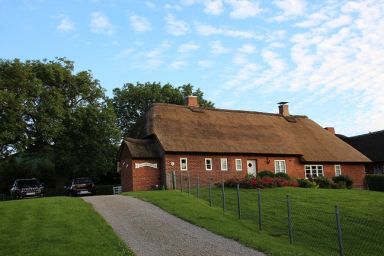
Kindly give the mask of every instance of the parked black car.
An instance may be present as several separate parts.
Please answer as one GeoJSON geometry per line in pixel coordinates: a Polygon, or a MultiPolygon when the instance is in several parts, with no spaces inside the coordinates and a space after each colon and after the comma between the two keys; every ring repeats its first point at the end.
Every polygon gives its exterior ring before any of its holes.
{"type": "Polygon", "coordinates": [[[38,181],[38,180],[34,178],[32,179],[16,179],[10,189],[10,194],[12,199],[18,199],[30,197],[43,197],[44,195],[44,188],[43,184],[38,181]]]}
{"type": "Polygon", "coordinates": [[[88,178],[76,178],[74,179],[73,179],[70,186],[65,187],[66,190],[68,195],[72,196],[85,195],[95,195],[96,191],[96,187],[92,179],[88,178]]]}

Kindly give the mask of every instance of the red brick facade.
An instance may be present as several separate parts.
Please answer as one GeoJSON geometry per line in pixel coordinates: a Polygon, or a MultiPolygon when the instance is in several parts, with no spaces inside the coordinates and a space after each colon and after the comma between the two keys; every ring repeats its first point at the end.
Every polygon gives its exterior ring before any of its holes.
{"type": "MultiPolygon", "coordinates": [[[[305,177],[305,163],[300,162],[299,157],[293,156],[277,156],[247,155],[235,155],[189,154],[166,154],[164,163],[161,159],[135,160],[131,160],[128,156],[120,163],[121,179],[123,191],[133,191],[150,190],[155,188],[165,186],[172,189],[172,172],[174,172],[178,178],[181,175],[185,177],[189,176],[193,184],[199,175],[200,184],[204,184],[220,182],[232,178],[244,178],[247,174],[247,160],[256,160],[256,172],[267,171],[275,172],[275,160],[285,160],[287,174],[292,177],[301,178],[305,177]],[[181,171],[180,166],[180,158],[187,158],[187,171],[181,171]],[[227,158],[228,169],[225,171],[221,170],[220,158],[227,158]],[[212,159],[212,170],[206,170],[205,163],[206,158],[212,159]],[[242,159],[242,171],[236,170],[236,159],[242,159]],[[139,167],[135,165],[143,163],[157,164],[157,168],[147,166],[139,167]]],[[[340,165],[342,174],[350,176],[354,182],[353,187],[363,187],[363,182],[365,174],[365,168],[364,164],[335,163],[309,163],[312,165],[323,165],[324,176],[330,179],[335,176],[335,164],[340,165]]],[[[179,186],[178,180],[176,180],[177,186],[179,186]]]]}
{"type": "MultiPolygon", "coordinates": [[[[165,170],[167,178],[167,186],[171,187],[171,174],[174,170],[178,176],[181,174],[192,178],[199,176],[201,184],[207,184],[209,178],[213,183],[232,178],[244,178],[247,174],[247,160],[256,160],[257,172],[268,170],[269,171],[275,172],[275,160],[285,160],[287,175],[297,178],[305,178],[305,163],[300,162],[299,158],[294,156],[276,156],[246,155],[207,155],[195,154],[191,155],[181,154],[167,154],[165,158],[165,170]],[[180,158],[187,158],[187,171],[180,171],[180,158]],[[222,171],[220,161],[221,158],[227,158],[228,166],[228,171],[222,171]],[[212,170],[209,171],[205,169],[205,158],[212,158],[212,170]],[[240,171],[236,170],[235,159],[242,159],[242,170],[240,171]]],[[[324,176],[330,179],[335,176],[335,165],[341,165],[341,174],[350,176],[354,182],[354,187],[363,187],[363,182],[365,174],[365,168],[364,164],[333,163],[310,163],[310,165],[322,165],[323,167],[324,176]]]]}

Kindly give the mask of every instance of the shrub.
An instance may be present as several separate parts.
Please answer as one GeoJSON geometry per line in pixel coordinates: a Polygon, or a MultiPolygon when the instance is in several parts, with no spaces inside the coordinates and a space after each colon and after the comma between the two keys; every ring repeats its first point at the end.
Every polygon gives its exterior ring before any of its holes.
{"type": "Polygon", "coordinates": [[[336,176],[332,178],[333,182],[336,183],[340,184],[340,186],[343,186],[345,183],[345,186],[349,189],[353,188],[352,187],[353,181],[349,176],[343,175],[339,175],[341,176],[336,176]]]}
{"type": "Polygon", "coordinates": [[[288,174],[281,172],[277,172],[279,173],[274,174],[274,177],[278,178],[282,178],[288,180],[290,178],[288,174]]]}
{"type": "Polygon", "coordinates": [[[288,186],[289,182],[288,183],[288,179],[280,177],[278,177],[274,179],[275,183],[277,187],[281,187],[288,186]]]}
{"type": "Polygon", "coordinates": [[[275,183],[274,178],[273,178],[266,176],[260,179],[263,186],[264,187],[270,188],[275,187],[275,183]]]}
{"type": "Polygon", "coordinates": [[[297,179],[298,185],[299,187],[306,188],[316,188],[317,186],[317,184],[308,179],[297,179]]]}
{"type": "Polygon", "coordinates": [[[319,177],[314,178],[314,182],[316,182],[316,183],[319,187],[320,188],[329,188],[330,186],[330,182],[326,177],[322,176],[317,176],[319,177]]]}
{"type": "Polygon", "coordinates": [[[265,177],[271,177],[271,178],[275,177],[275,174],[273,172],[266,170],[264,171],[260,171],[257,175],[257,177],[261,178],[261,179],[265,177]]]}
{"type": "Polygon", "coordinates": [[[293,187],[298,187],[299,185],[298,181],[296,179],[292,178],[291,177],[288,181],[288,186],[293,187]]]}
{"type": "Polygon", "coordinates": [[[373,175],[375,174],[365,175],[365,182],[369,190],[378,191],[384,191],[384,176],[383,174],[379,174],[373,175]]]}
{"type": "MultiPolygon", "coordinates": [[[[236,178],[232,178],[227,180],[224,182],[224,184],[226,187],[230,187],[234,188],[237,187],[237,184],[243,184],[246,179],[244,180],[243,180],[236,178]]],[[[219,187],[221,187],[221,183],[216,183],[215,185],[219,187]]]]}

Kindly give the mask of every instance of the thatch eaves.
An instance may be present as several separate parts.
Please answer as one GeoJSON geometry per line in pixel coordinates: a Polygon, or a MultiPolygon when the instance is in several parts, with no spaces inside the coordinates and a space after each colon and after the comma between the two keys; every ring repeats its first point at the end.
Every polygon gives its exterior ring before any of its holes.
{"type": "Polygon", "coordinates": [[[131,156],[133,159],[142,158],[160,158],[162,155],[162,151],[158,142],[154,139],[142,139],[124,138],[123,142],[127,147],[129,151],[131,156]]]}

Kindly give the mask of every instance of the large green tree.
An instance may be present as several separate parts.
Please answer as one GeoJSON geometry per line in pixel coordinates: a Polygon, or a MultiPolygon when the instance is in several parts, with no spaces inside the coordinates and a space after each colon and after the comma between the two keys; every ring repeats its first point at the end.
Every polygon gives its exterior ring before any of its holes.
{"type": "Polygon", "coordinates": [[[204,94],[200,89],[194,90],[193,86],[189,84],[184,85],[179,87],[175,87],[168,83],[164,85],[157,83],[152,83],[148,82],[146,83],[138,83],[134,84],[128,83],[124,85],[122,89],[118,88],[113,90],[114,97],[113,98],[113,105],[117,114],[118,126],[119,126],[123,136],[132,136],[135,132],[134,127],[139,118],[143,116],[145,112],[149,109],[152,103],[167,103],[183,105],[184,103],[184,97],[192,95],[197,96],[200,106],[207,108],[213,108],[215,104],[203,98],[204,94]]]}
{"type": "Polygon", "coordinates": [[[100,86],[99,81],[93,78],[90,71],[74,72],[74,63],[64,58],[58,58],[52,61],[28,60],[23,62],[17,59],[13,60],[0,60],[0,159],[2,159],[2,166],[8,162],[15,166],[19,163],[23,163],[24,168],[29,163],[33,164],[40,159],[47,162],[47,157],[53,165],[44,164],[55,171],[59,171],[67,177],[79,173],[92,176],[110,171],[115,165],[116,142],[120,137],[113,108],[104,94],[104,89],[100,86]],[[94,161],[88,161],[87,165],[83,164],[83,160],[89,160],[89,154],[93,154],[94,161]],[[28,161],[32,156],[37,156],[35,161],[28,161]],[[53,152],[51,155],[41,152],[53,152]]]}

